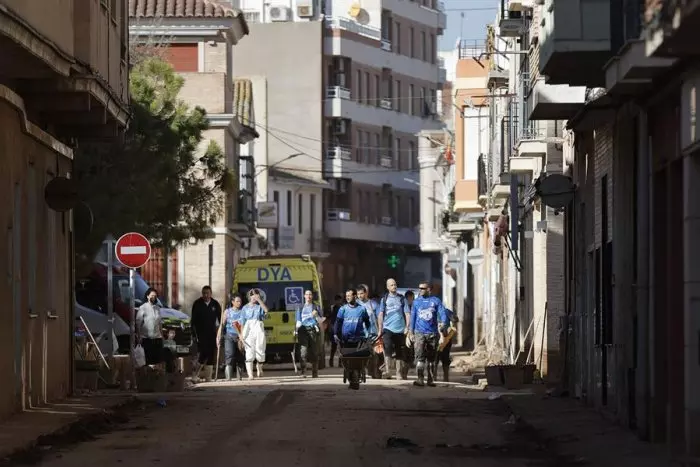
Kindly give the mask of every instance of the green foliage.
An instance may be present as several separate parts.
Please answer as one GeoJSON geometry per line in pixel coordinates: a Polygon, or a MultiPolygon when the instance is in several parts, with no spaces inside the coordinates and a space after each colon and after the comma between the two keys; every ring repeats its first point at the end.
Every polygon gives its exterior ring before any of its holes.
{"type": "Polygon", "coordinates": [[[135,64],[130,75],[130,87],[133,116],[123,142],[106,147],[97,145],[81,147],[76,155],[75,166],[82,199],[91,209],[94,219],[91,231],[76,229],[76,251],[87,259],[92,257],[107,234],[119,235],[132,230],[141,232],[153,241],[154,246],[173,246],[191,239],[203,239],[211,236],[211,227],[223,216],[226,194],[235,188],[235,174],[228,169],[222,148],[212,140],[203,152],[200,148],[204,132],[208,127],[205,110],[199,107],[190,108],[177,97],[185,81],[174,72],[169,64],[157,58],[147,58],[135,64]]]}

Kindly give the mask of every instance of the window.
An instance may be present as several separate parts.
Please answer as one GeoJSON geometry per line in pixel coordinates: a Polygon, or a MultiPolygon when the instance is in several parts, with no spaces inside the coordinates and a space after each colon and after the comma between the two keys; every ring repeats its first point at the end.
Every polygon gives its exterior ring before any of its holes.
{"type": "Polygon", "coordinates": [[[362,81],[362,72],[363,71],[359,70],[356,73],[356,99],[354,99],[358,102],[361,102],[363,98],[362,81]]]}
{"type": "Polygon", "coordinates": [[[362,193],[359,189],[356,194],[356,202],[357,220],[360,221],[363,214],[363,208],[362,204],[363,200],[362,193]]]}
{"type": "Polygon", "coordinates": [[[415,160],[415,144],[413,141],[409,141],[408,146],[408,169],[413,171],[416,167],[415,160]]]}
{"type": "Polygon", "coordinates": [[[364,81],[365,99],[365,103],[369,104],[373,101],[371,99],[370,78],[370,73],[365,71],[364,75],[365,83],[364,81]]]}
{"type": "Polygon", "coordinates": [[[401,80],[394,80],[394,89],[392,105],[392,109],[397,111],[401,111],[403,107],[402,101],[401,84],[401,80]]]}
{"type": "Polygon", "coordinates": [[[417,114],[423,117],[427,116],[426,113],[426,88],[421,86],[419,100],[418,98],[417,114]]]}
{"type": "Polygon", "coordinates": [[[292,201],[292,192],[291,190],[287,190],[287,199],[286,203],[287,217],[287,226],[291,226],[292,224],[292,208],[293,210],[292,201]]]}
{"type": "Polygon", "coordinates": [[[438,230],[438,218],[440,211],[438,208],[437,195],[438,197],[438,181],[433,181],[432,192],[432,198],[431,203],[433,207],[433,230],[436,231],[438,230]]]}
{"type": "Polygon", "coordinates": [[[408,114],[413,115],[414,115],[415,104],[414,99],[415,101],[414,90],[414,85],[410,83],[408,91],[408,114]]]}
{"type": "Polygon", "coordinates": [[[375,207],[377,216],[375,222],[377,223],[381,223],[381,219],[382,215],[383,207],[382,199],[380,193],[375,193],[375,207]]]}
{"type": "Polygon", "coordinates": [[[369,141],[369,131],[365,131],[365,137],[363,141],[362,142],[362,153],[363,155],[362,160],[365,164],[369,164],[370,156],[370,151],[369,147],[371,143],[369,141]]]}
{"type": "Polygon", "coordinates": [[[300,193],[298,196],[298,233],[301,234],[303,233],[303,213],[302,215],[303,207],[303,194],[300,193]]]}
{"type": "Polygon", "coordinates": [[[415,40],[414,36],[415,32],[413,27],[409,27],[409,43],[408,45],[409,49],[408,54],[411,58],[415,58],[415,49],[414,51],[415,45],[415,40]]]}
{"type": "Polygon", "coordinates": [[[380,76],[375,74],[374,79],[374,96],[375,100],[374,103],[377,107],[378,106],[380,105],[381,93],[380,76]]]}
{"type": "Polygon", "coordinates": [[[397,54],[401,54],[401,45],[402,41],[401,32],[401,25],[400,23],[395,21],[394,24],[394,33],[395,31],[394,40],[395,44],[392,44],[394,50],[397,54]]]}
{"type": "MultiPolygon", "coordinates": [[[[400,158],[401,152],[401,141],[399,137],[395,138],[395,145],[394,152],[396,155],[395,159],[399,161],[397,165],[396,165],[398,169],[401,169],[401,163],[400,165],[401,156],[400,158]]],[[[391,166],[394,166],[393,162],[391,166]]]]}
{"type": "Polygon", "coordinates": [[[425,31],[421,31],[421,48],[422,60],[424,61],[428,61],[428,59],[427,40],[425,31]]]}
{"type": "MultiPolygon", "coordinates": [[[[275,228],[277,229],[274,229],[273,238],[274,247],[275,249],[278,247],[279,243],[279,228],[275,228]]],[[[277,191],[273,191],[273,200],[276,204],[278,209],[278,214],[279,212],[279,207],[280,201],[279,192],[277,191]]],[[[278,218],[278,222],[279,224],[279,220],[278,218]]]]}
{"type": "Polygon", "coordinates": [[[415,202],[414,198],[409,197],[408,200],[407,221],[407,227],[410,228],[414,228],[414,219],[413,221],[414,216],[415,202]]]}
{"type": "Polygon", "coordinates": [[[381,146],[381,136],[379,133],[375,133],[374,136],[374,144],[375,158],[376,164],[380,164],[380,159],[383,155],[383,152],[381,146]]]}
{"type": "Polygon", "coordinates": [[[362,131],[358,129],[356,130],[355,145],[355,158],[356,162],[361,162],[362,156],[362,147],[361,149],[362,143],[362,131]]]}
{"type": "Polygon", "coordinates": [[[436,62],[436,51],[437,53],[436,44],[436,35],[431,33],[430,36],[430,62],[433,64],[437,63],[436,62]]]}
{"type": "Polygon", "coordinates": [[[395,198],[394,210],[393,215],[394,221],[394,225],[398,226],[402,224],[400,224],[401,200],[402,202],[401,197],[397,195],[395,198]]]}
{"type": "Polygon", "coordinates": [[[316,235],[315,228],[316,204],[316,194],[309,194],[309,219],[310,235],[314,236],[316,235]]]}

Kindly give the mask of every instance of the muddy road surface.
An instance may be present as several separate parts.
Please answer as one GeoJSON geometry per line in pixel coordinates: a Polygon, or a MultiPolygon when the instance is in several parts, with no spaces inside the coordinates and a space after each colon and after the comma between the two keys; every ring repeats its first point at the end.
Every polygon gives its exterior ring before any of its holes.
{"type": "MultiPolygon", "coordinates": [[[[459,384],[444,385],[434,388],[416,388],[410,382],[369,380],[357,391],[348,390],[337,373],[326,369],[318,379],[301,379],[292,375],[270,371],[254,382],[210,383],[183,394],[170,396],[164,402],[149,401],[127,413],[123,420],[89,440],[71,444],[44,447],[41,456],[32,458],[30,463],[47,467],[74,467],[81,464],[108,467],[135,465],[231,467],[236,466],[366,466],[371,464],[407,467],[423,465],[487,467],[555,466],[564,467],[570,464],[528,427],[515,420],[504,400],[488,400],[488,394],[459,384]]],[[[17,459],[12,465],[28,464],[29,460],[17,459]]]]}

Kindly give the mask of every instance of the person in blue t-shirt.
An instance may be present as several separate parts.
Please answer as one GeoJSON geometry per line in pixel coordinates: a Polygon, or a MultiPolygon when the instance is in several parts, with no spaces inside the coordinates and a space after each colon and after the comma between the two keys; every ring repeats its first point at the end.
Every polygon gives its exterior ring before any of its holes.
{"type": "Polygon", "coordinates": [[[440,332],[445,333],[449,327],[450,323],[449,317],[444,306],[439,298],[431,296],[431,285],[423,281],[419,286],[419,297],[414,299],[409,326],[409,337],[414,343],[416,362],[417,379],[413,384],[417,386],[425,386],[424,377],[426,366],[428,371],[427,380],[427,386],[434,386],[436,359],[440,332]]]}
{"type": "Polygon", "coordinates": [[[222,333],[224,334],[225,364],[225,376],[228,381],[233,379],[235,367],[238,379],[241,380],[244,369],[244,346],[240,334],[242,330],[242,323],[243,317],[241,309],[242,305],[242,300],[241,296],[237,294],[232,294],[230,302],[230,306],[223,311],[222,314],[216,340],[218,349],[221,341],[222,333]]]}
{"type": "Polygon", "coordinates": [[[364,340],[371,325],[370,317],[366,307],[357,302],[357,291],[349,288],[346,292],[346,304],[341,307],[336,318],[334,333],[336,340],[340,343],[341,347],[356,344],[364,340]]]}
{"type": "Polygon", "coordinates": [[[312,363],[312,378],[318,378],[318,360],[317,353],[318,339],[320,332],[318,321],[320,317],[320,310],[318,306],[313,303],[313,291],[307,290],[304,295],[305,302],[303,306],[297,308],[296,313],[296,326],[295,331],[300,346],[301,372],[302,377],[306,376],[307,361],[312,363]]]}
{"type": "Polygon", "coordinates": [[[395,354],[397,375],[406,380],[409,366],[406,360],[405,342],[408,331],[408,323],[410,319],[410,311],[405,297],[397,292],[397,283],[395,279],[391,278],[386,281],[387,293],[381,299],[377,310],[378,326],[383,341],[386,379],[392,379],[394,353],[395,354]]]}
{"type": "MultiPolygon", "coordinates": [[[[380,333],[378,327],[376,309],[377,304],[370,299],[370,293],[368,285],[364,284],[360,284],[357,288],[357,299],[358,303],[363,304],[367,309],[371,324],[366,333],[367,336],[372,335],[379,335],[380,333]]],[[[375,379],[381,378],[381,374],[380,367],[382,363],[380,359],[382,356],[373,351],[369,362],[368,363],[368,372],[371,377],[375,379]]]]}

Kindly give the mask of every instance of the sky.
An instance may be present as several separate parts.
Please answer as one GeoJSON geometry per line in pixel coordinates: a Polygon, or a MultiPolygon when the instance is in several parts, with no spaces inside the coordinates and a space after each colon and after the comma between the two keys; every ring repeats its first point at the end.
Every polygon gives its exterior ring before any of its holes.
{"type": "Polygon", "coordinates": [[[442,51],[453,50],[461,31],[462,39],[483,41],[486,37],[486,25],[493,23],[496,17],[500,0],[444,0],[445,7],[447,18],[447,27],[444,33],[440,38],[439,43],[439,49],[442,51]],[[464,18],[460,18],[463,12],[464,18]]]}

